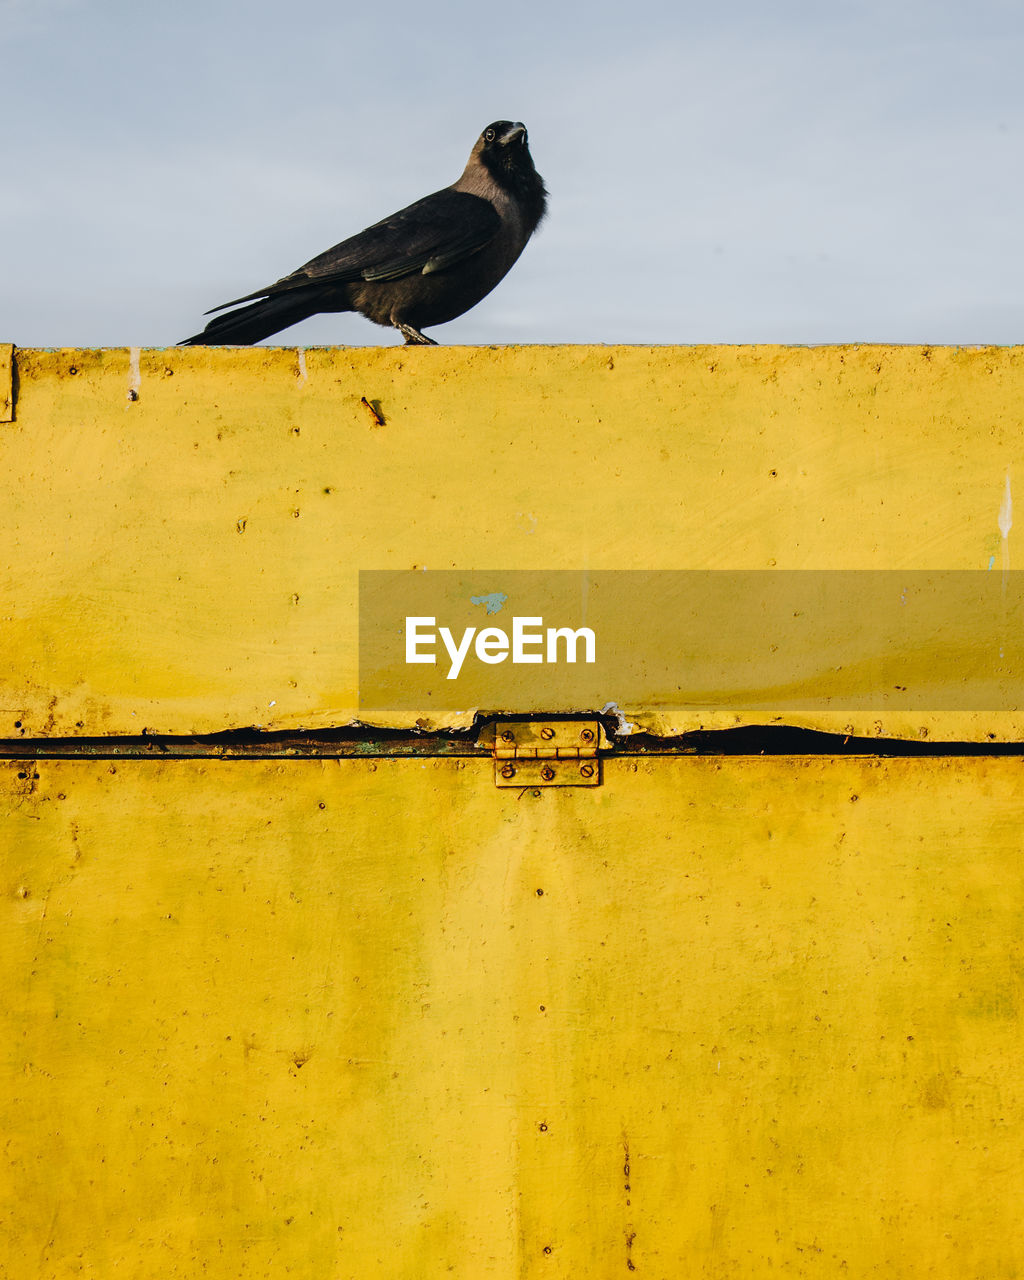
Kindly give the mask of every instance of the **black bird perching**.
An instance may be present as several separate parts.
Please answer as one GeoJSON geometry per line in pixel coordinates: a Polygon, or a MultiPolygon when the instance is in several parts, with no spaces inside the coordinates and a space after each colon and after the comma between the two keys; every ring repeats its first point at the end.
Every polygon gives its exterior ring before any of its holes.
{"type": "Polygon", "coordinates": [[[213,318],[202,332],[186,339],[182,345],[242,345],[255,343],[316,313],[357,311],[375,323],[399,329],[408,344],[434,344],[421,330],[457,318],[485,297],[510,270],[544,215],[547,190],[533,163],[524,124],[499,120],[486,128],[477,140],[462,175],[455,183],[422,199],[335,246],[273,284],[213,309],[238,308],[213,318]]]}

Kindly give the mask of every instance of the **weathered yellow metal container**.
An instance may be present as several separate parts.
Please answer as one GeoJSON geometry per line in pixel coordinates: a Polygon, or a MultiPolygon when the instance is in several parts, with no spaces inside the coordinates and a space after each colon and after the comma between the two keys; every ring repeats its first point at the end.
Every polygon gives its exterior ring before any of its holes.
{"type": "MultiPolygon", "coordinates": [[[[1024,460],[1024,352],[1015,348],[567,348],[0,351],[0,478],[4,540],[0,694],[4,986],[0,1274],[16,1280],[303,1277],[740,1277],[1011,1277],[1023,1271],[1021,762],[1011,488],[1024,460]],[[683,571],[989,573],[1003,610],[896,654],[910,684],[948,687],[976,647],[999,654],[960,698],[858,703],[878,671],[853,655],[815,667],[817,702],[764,684],[696,707],[681,683],[597,699],[567,675],[539,700],[416,704],[414,681],[369,713],[360,700],[360,570],[432,575],[564,571],[601,584],[601,574],[683,571]]],[[[649,602],[618,623],[645,644],[649,602]]]]}

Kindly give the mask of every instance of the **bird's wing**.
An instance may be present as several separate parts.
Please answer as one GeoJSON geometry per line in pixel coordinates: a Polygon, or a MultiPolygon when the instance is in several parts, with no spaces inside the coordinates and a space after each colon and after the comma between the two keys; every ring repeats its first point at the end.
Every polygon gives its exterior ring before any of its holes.
{"type": "Polygon", "coordinates": [[[478,196],[447,188],[426,197],[314,257],[301,268],[264,289],[212,309],[216,311],[257,298],[271,296],[315,285],[331,285],[363,280],[368,282],[387,281],[417,273],[428,274],[449,268],[484,248],[496,236],[502,222],[492,203],[478,196]]]}

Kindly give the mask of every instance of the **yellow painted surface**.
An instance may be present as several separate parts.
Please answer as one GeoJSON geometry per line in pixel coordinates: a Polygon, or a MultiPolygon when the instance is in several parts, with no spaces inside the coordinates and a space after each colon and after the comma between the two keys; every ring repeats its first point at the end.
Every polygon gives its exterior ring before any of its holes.
{"type": "MultiPolygon", "coordinates": [[[[594,1278],[933,1277],[1007,1278],[1024,1273],[1021,1006],[1024,953],[1020,759],[608,757],[599,788],[495,788],[491,760],[376,757],[335,760],[76,760],[0,763],[0,1277],[4,1280],[255,1280],[264,1277],[594,1278]]],[[[1013,569],[1012,489],[1024,449],[1024,349],[510,348],[16,352],[14,420],[0,431],[3,608],[0,612],[0,737],[205,732],[244,726],[324,728],[351,722],[356,712],[359,569],[981,569],[1013,569]]],[[[1022,736],[1021,712],[902,714],[813,713],[790,721],[852,732],[969,739],[1022,736]]],[[[663,733],[739,720],[674,705],[670,689],[621,708],[634,723],[663,733]]],[[[416,706],[388,723],[466,723],[416,706]]]]}
{"type": "Polygon", "coordinates": [[[488,761],[48,762],[2,767],[3,822],[0,1274],[15,1280],[299,1276],[618,1277],[629,1268],[646,1277],[1015,1276],[1024,1268],[1022,1146],[1020,765],[1017,759],[905,760],[665,757],[606,762],[600,789],[496,791],[488,761]]]}
{"type": "MultiPolygon", "coordinates": [[[[1024,474],[1024,348],[819,347],[658,348],[17,350],[16,420],[0,433],[0,494],[4,555],[0,650],[0,736],[208,732],[249,725],[316,728],[348,723],[357,715],[357,572],[372,568],[617,569],[1005,569],[1018,533],[1000,523],[1009,479],[1024,474]]],[[[789,721],[848,732],[954,739],[1021,738],[1024,712],[986,714],[818,713],[789,721]]],[[[633,722],[664,733],[743,720],[676,706],[665,700],[622,708],[633,722]]],[[[384,723],[467,724],[473,709],[439,718],[428,709],[384,723]]]]}

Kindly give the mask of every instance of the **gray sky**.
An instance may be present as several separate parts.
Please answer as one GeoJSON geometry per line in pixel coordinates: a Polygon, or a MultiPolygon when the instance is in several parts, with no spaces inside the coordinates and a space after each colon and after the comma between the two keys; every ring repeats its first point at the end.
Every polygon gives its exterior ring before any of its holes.
{"type": "MultiPolygon", "coordinates": [[[[473,312],[433,332],[442,342],[837,342],[1014,343],[1024,341],[1024,267],[1020,226],[1024,195],[1024,7],[1016,0],[861,0],[590,3],[425,4],[422,0],[145,4],[143,0],[0,0],[6,122],[0,204],[0,339],[27,346],[167,345],[201,328],[203,310],[282,276],[326,247],[457,177],[479,130],[494,118],[523,119],[551,195],[549,217],[509,277],[473,312]]],[[[270,342],[363,345],[401,340],[355,315],[314,317],[270,342]]]]}

